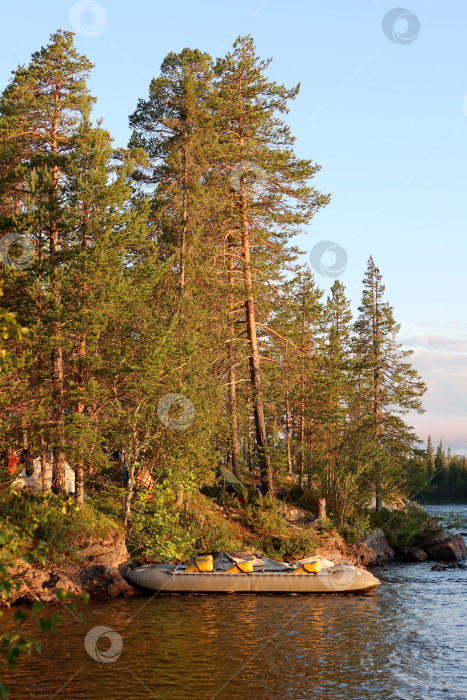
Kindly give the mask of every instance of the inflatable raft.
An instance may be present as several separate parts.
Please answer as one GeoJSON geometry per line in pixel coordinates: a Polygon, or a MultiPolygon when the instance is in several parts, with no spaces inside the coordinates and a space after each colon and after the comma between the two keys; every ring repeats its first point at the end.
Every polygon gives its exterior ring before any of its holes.
{"type": "Polygon", "coordinates": [[[274,571],[260,570],[249,562],[238,561],[226,570],[203,571],[203,564],[193,565],[183,568],[168,564],[150,565],[137,568],[127,572],[126,576],[131,583],[141,588],[162,593],[291,593],[310,594],[365,593],[375,589],[380,585],[379,580],[366,570],[349,565],[338,565],[322,570],[319,564],[302,564],[295,569],[289,568],[274,571]]]}

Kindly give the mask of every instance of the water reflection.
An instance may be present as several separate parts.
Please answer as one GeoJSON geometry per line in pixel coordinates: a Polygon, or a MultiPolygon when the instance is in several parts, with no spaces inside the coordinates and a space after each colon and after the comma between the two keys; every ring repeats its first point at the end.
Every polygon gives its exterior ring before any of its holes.
{"type": "MultiPolygon", "coordinates": [[[[442,700],[466,700],[467,692],[465,597],[467,571],[432,572],[430,563],[394,566],[375,572],[382,581],[380,589],[366,596],[327,595],[323,596],[156,596],[148,602],[147,598],[92,603],[84,609],[85,623],[67,617],[56,636],[43,639],[43,654],[28,658],[7,676],[12,700],[48,698],[118,700],[200,698],[314,698],[351,700],[442,700]],[[96,625],[109,626],[123,638],[123,651],[115,663],[96,663],[84,649],[85,635],[96,625]]],[[[2,622],[11,624],[11,611],[2,622]]]]}

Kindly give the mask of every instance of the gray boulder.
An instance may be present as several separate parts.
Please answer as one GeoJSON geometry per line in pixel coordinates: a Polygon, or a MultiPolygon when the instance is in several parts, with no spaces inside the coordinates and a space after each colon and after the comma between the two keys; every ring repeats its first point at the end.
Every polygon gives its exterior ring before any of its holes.
{"type": "Polygon", "coordinates": [[[80,569],[78,576],[81,587],[92,596],[107,598],[127,597],[135,594],[135,589],[127,583],[117,568],[105,565],[96,565],[85,567],[80,569]]]}
{"type": "Polygon", "coordinates": [[[427,554],[422,548],[418,547],[412,547],[403,546],[396,548],[395,553],[397,560],[407,562],[422,562],[427,560],[427,554]]]}
{"type": "Polygon", "coordinates": [[[306,512],[299,508],[289,508],[285,510],[285,515],[286,519],[290,522],[294,522],[303,520],[307,516],[306,512]]]}
{"type": "Polygon", "coordinates": [[[427,551],[428,559],[432,561],[458,561],[467,557],[467,547],[461,535],[456,535],[454,537],[442,540],[441,542],[437,541],[433,544],[433,540],[428,546],[427,551]]]}
{"type": "Polygon", "coordinates": [[[450,540],[452,536],[448,533],[442,530],[440,530],[432,537],[421,546],[426,550],[440,544],[450,540]]]}
{"type": "Polygon", "coordinates": [[[367,546],[374,554],[374,561],[375,565],[379,565],[386,564],[392,561],[394,557],[394,551],[389,545],[383,531],[378,528],[364,537],[363,544],[367,546]]]}

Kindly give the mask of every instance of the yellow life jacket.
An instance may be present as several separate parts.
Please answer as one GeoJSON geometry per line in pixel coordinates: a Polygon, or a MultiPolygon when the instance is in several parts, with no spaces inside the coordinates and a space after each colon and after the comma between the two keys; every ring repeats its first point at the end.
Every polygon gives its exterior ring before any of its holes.
{"type": "Polygon", "coordinates": [[[196,558],[190,566],[185,569],[185,573],[190,572],[213,572],[213,559],[212,555],[205,555],[196,558]]]}
{"type": "Polygon", "coordinates": [[[225,573],[253,573],[253,565],[252,561],[243,561],[241,562],[237,562],[229,569],[225,573]]]}
{"type": "Polygon", "coordinates": [[[294,574],[317,573],[321,571],[321,564],[319,559],[315,561],[310,563],[302,564],[300,567],[293,571],[294,574]]]}

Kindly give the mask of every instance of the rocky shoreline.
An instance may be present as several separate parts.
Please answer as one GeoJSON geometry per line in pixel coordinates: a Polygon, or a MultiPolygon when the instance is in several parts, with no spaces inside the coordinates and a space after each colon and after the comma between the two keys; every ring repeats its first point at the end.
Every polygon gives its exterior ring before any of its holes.
{"type": "MultiPolygon", "coordinates": [[[[107,538],[88,543],[80,552],[79,561],[63,566],[37,567],[22,562],[12,572],[14,577],[23,583],[10,600],[13,604],[30,604],[36,600],[49,603],[56,602],[55,589],[60,588],[72,594],[88,593],[93,598],[113,599],[135,595],[137,591],[125,580],[125,573],[134,565],[127,550],[123,533],[112,531],[107,538]]],[[[316,553],[336,563],[346,563],[366,567],[389,565],[394,562],[416,562],[431,561],[440,563],[433,570],[444,571],[467,557],[467,548],[461,534],[454,536],[440,530],[426,541],[411,547],[399,547],[394,550],[390,547],[382,530],[377,529],[370,533],[358,544],[348,544],[340,536],[321,532],[319,537],[321,543],[316,553]]],[[[244,556],[252,552],[233,552],[237,556],[244,556]]]]}
{"type": "Polygon", "coordinates": [[[136,591],[124,578],[126,571],[132,564],[125,542],[124,533],[111,531],[107,538],[88,543],[80,552],[79,561],[62,566],[35,566],[22,562],[10,571],[14,578],[21,581],[21,587],[13,595],[9,602],[16,604],[30,604],[37,600],[48,603],[57,602],[55,589],[60,588],[72,594],[88,593],[92,598],[116,598],[134,595],[136,591]]]}

